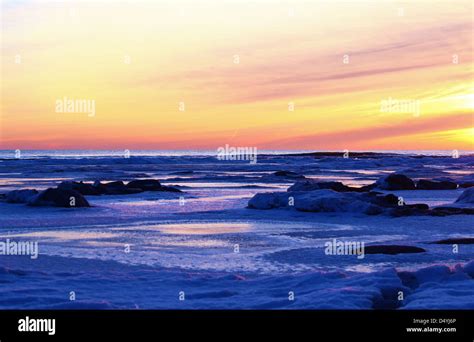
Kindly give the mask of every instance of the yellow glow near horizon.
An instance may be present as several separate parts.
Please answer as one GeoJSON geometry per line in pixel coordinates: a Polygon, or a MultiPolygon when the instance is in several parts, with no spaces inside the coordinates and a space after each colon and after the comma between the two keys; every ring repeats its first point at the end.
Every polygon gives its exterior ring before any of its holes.
{"type": "Polygon", "coordinates": [[[473,88],[472,1],[462,0],[447,3],[418,0],[407,3],[362,1],[344,2],[315,1],[311,3],[258,1],[248,2],[222,2],[211,0],[196,3],[184,1],[90,2],[79,1],[72,7],[66,2],[26,1],[2,2],[2,51],[0,148],[171,149],[205,149],[229,144],[237,146],[255,146],[261,149],[445,149],[472,150],[473,88]],[[55,111],[55,102],[64,98],[95,100],[96,116],[89,116],[85,113],[59,113],[55,111]],[[381,111],[381,102],[388,100],[419,102],[419,114],[400,110],[381,111]],[[181,101],[186,109],[180,112],[181,101]]]}

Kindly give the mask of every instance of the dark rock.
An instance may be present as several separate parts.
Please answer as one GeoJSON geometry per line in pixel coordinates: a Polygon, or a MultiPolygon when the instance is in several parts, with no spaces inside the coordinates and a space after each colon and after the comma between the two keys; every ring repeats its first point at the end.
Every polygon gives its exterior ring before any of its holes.
{"type": "Polygon", "coordinates": [[[287,189],[288,192],[299,191],[310,191],[317,190],[321,189],[318,182],[312,179],[306,179],[308,180],[299,181],[294,184],[287,189]]]}
{"type": "Polygon", "coordinates": [[[387,194],[389,195],[381,195],[375,196],[371,203],[384,207],[394,207],[398,206],[399,201],[398,197],[392,194],[387,194]]]}
{"type": "Polygon", "coordinates": [[[474,238],[451,238],[442,240],[432,242],[432,244],[450,244],[448,245],[457,244],[474,244],[474,238]]]}
{"type": "Polygon", "coordinates": [[[431,210],[430,213],[431,216],[441,216],[460,215],[464,214],[467,215],[474,215],[474,208],[468,208],[448,207],[436,207],[431,210]]]}
{"type": "Polygon", "coordinates": [[[422,253],[427,251],[422,248],[414,246],[392,245],[372,245],[370,246],[365,246],[364,251],[365,254],[387,254],[392,255],[408,253],[422,253]]]}
{"type": "Polygon", "coordinates": [[[379,179],[376,183],[377,187],[381,189],[388,190],[412,190],[416,189],[415,183],[411,179],[404,175],[400,174],[390,174],[379,179]]]}
{"type": "Polygon", "coordinates": [[[366,188],[359,188],[351,187],[347,186],[340,182],[333,181],[325,182],[318,182],[314,180],[310,179],[305,179],[305,180],[297,182],[286,190],[289,192],[298,191],[311,191],[323,189],[327,189],[332,190],[338,192],[364,192],[369,190],[366,188]]]}
{"type": "Polygon", "coordinates": [[[279,177],[299,178],[304,178],[306,177],[295,172],[289,171],[277,171],[272,175],[279,177]]]}
{"type": "Polygon", "coordinates": [[[5,198],[8,203],[26,203],[33,197],[38,194],[38,191],[34,189],[22,189],[20,190],[15,190],[11,191],[6,194],[5,198]]]}
{"type": "Polygon", "coordinates": [[[463,182],[465,183],[460,183],[459,186],[461,188],[465,188],[474,187],[474,182],[463,182]]]}
{"type": "Polygon", "coordinates": [[[133,194],[143,192],[143,190],[139,188],[134,188],[126,186],[125,185],[122,181],[116,181],[105,183],[103,183],[96,181],[93,186],[98,188],[106,194],[111,195],[133,194]]]}
{"type": "Polygon", "coordinates": [[[398,276],[402,282],[403,285],[412,289],[418,288],[419,284],[418,280],[416,276],[413,272],[403,271],[402,271],[397,273],[398,276]]]}
{"type": "Polygon", "coordinates": [[[372,190],[378,186],[374,183],[374,184],[365,185],[359,188],[358,187],[359,192],[367,192],[372,190]]]}
{"type": "Polygon", "coordinates": [[[177,188],[169,186],[163,186],[158,180],[152,179],[145,179],[143,180],[134,180],[129,182],[125,185],[123,181],[115,181],[106,183],[102,183],[98,181],[94,183],[93,187],[99,190],[99,191],[108,195],[118,195],[133,194],[140,193],[146,191],[156,191],[179,192],[183,192],[177,188]]]}
{"type": "Polygon", "coordinates": [[[143,180],[136,180],[130,181],[127,185],[127,187],[132,188],[136,188],[141,189],[144,191],[161,191],[162,187],[159,181],[154,179],[145,179],[143,180]]]}
{"type": "Polygon", "coordinates": [[[448,215],[457,214],[461,214],[462,212],[462,208],[450,207],[437,207],[432,209],[434,210],[432,211],[448,215]]]}
{"type": "Polygon", "coordinates": [[[405,293],[410,290],[404,287],[394,286],[385,286],[380,289],[380,294],[377,295],[372,299],[373,303],[372,308],[378,310],[396,309],[401,306],[401,302],[398,298],[399,291],[403,291],[405,293]]]}
{"type": "Polygon", "coordinates": [[[144,191],[157,191],[178,192],[183,192],[177,188],[171,186],[167,186],[161,185],[161,184],[158,180],[152,179],[146,179],[144,180],[138,180],[130,181],[127,185],[127,187],[140,189],[144,191]]]}
{"type": "Polygon", "coordinates": [[[447,181],[436,181],[426,180],[422,179],[417,182],[416,188],[420,190],[450,190],[457,189],[457,184],[453,182],[447,181]]]}
{"type": "Polygon", "coordinates": [[[102,188],[94,186],[94,185],[81,182],[69,181],[64,181],[58,185],[58,189],[70,190],[74,190],[82,194],[83,195],[100,195],[105,193],[105,190],[102,188]]]}
{"type": "Polygon", "coordinates": [[[426,204],[422,203],[417,203],[415,204],[405,205],[405,207],[420,210],[428,210],[429,208],[430,207],[426,204]]]}
{"type": "Polygon", "coordinates": [[[430,210],[428,209],[423,209],[425,205],[421,208],[416,207],[419,205],[406,205],[404,206],[396,207],[390,211],[390,215],[396,217],[408,216],[423,215],[430,215],[430,210]]]}
{"type": "MultiPolygon", "coordinates": [[[[99,182],[98,185],[103,185],[105,187],[124,187],[125,185],[123,181],[110,181],[112,182],[102,183],[99,182]]],[[[95,184],[94,182],[94,186],[97,186],[96,182],[95,184]]]]}
{"type": "Polygon", "coordinates": [[[29,200],[28,205],[35,206],[52,206],[72,208],[73,207],[88,207],[90,206],[88,202],[83,195],[78,192],[74,190],[61,189],[53,188],[48,188],[37,195],[33,197],[29,200]]]}
{"type": "Polygon", "coordinates": [[[352,191],[352,188],[347,186],[340,182],[337,182],[334,181],[330,182],[319,182],[320,189],[327,189],[332,190],[338,192],[347,192],[352,191]]]}
{"type": "Polygon", "coordinates": [[[166,186],[162,185],[161,187],[161,191],[174,192],[182,192],[181,190],[176,187],[170,186],[166,186]]]}
{"type": "MultiPolygon", "coordinates": [[[[381,207],[388,208],[393,208],[390,212],[391,215],[396,217],[403,216],[421,215],[425,215],[429,209],[428,205],[424,203],[407,205],[408,204],[403,203],[400,205],[398,197],[392,194],[386,195],[377,195],[370,201],[373,203],[381,207]]],[[[374,192],[369,192],[370,195],[374,194],[374,192]]]]}

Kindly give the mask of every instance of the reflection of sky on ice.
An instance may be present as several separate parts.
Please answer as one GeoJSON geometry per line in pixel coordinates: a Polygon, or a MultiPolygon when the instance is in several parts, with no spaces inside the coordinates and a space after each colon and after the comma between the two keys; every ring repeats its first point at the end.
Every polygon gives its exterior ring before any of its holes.
{"type": "MultiPolygon", "coordinates": [[[[334,239],[341,241],[359,241],[366,245],[383,243],[408,244],[419,244],[420,233],[416,241],[410,227],[396,231],[378,229],[377,224],[370,226],[359,226],[348,224],[266,221],[206,221],[191,222],[187,221],[158,224],[141,224],[84,228],[79,231],[70,229],[52,229],[18,233],[12,232],[0,235],[1,239],[35,240],[40,242],[40,254],[118,261],[125,264],[159,266],[161,267],[206,270],[269,273],[290,273],[317,270],[329,271],[339,269],[356,272],[369,272],[388,267],[411,268],[436,262],[444,262],[452,259],[452,255],[446,251],[446,247],[439,245],[428,245],[432,253],[414,258],[410,255],[389,256],[383,255],[366,255],[362,261],[354,256],[329,256],[325,254],[325,243],[334,239]],[[130,246],[130,253],[125,252],[125,246],[130,246]]],[[[466,246],[459,258],[464,258],[474,251],[470,246],[466,246]]],[[[431,240],[430,236],[424,236],[425,242],[431,240]]]]}

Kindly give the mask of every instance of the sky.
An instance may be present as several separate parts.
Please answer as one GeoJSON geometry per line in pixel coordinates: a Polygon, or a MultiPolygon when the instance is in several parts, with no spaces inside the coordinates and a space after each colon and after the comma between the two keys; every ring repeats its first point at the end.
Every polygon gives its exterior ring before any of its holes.
{"type": "Polygon", "coordinates": [[[473,3],[469,0],[438,1],[414,0],[405,2],[389,1],[263,1],[180,1],[72,1],[2,0],[0,149],[213,149],[225,145],[263,149],[300,150],[474,150],[473,106],[473,3]],[[96,109],[93,114],[80,107],[75,101],[85,101],[96,109]],[[59,109],[58,104],[65,104],[69,111],[59,109]]]}

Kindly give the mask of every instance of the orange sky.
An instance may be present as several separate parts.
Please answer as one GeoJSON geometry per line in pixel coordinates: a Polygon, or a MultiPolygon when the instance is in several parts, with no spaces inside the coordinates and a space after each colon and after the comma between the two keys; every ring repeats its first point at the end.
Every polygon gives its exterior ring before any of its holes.
{"type": "Polygon", "coordinates": [[[444,149],[473,150],[473,6],[470,0],[438,1],[412,0],[407,2],[385,1],[227,1],[208,0],[199,2],[183,1],[76,1],[74,6],[62,1],[2,1],[2,32],[0,149],[211,149],[228,144],[234,146],[254,146],[260,149],[359,150],[390,149],[444,149]],[[95,100],[95,116],[83,112],[63,113],[56,111],[56,101],[65,98],[95,100]],[[419,104],[418,114],[398,109],[381,110],[381,102],[389,99],[419,104]],[[178,110],[181,102],[186,106],[184,111],[178,110]]]}

